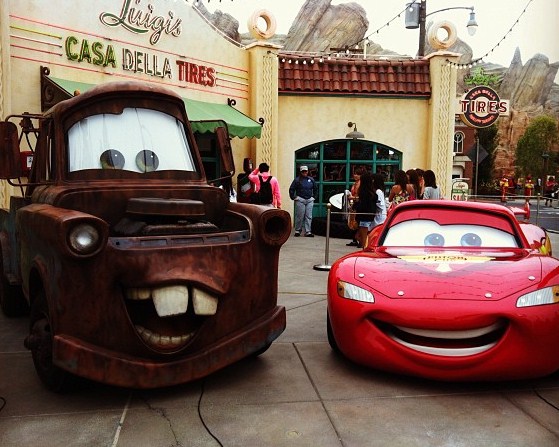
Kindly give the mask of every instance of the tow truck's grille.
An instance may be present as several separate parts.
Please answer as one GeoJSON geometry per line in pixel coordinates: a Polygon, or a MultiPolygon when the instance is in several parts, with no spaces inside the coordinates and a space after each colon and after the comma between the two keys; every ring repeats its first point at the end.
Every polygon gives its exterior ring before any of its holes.
{"type": "Polygon", "coordinates": [[[154,248],[178,246],[198,246],[243,243],[249,241],[249,230],[244,230],[225,233],[187,236],[179,236],[135,237],[113,237],[109,238],[109,245],[117,249],[150,248],[154,248]]]}

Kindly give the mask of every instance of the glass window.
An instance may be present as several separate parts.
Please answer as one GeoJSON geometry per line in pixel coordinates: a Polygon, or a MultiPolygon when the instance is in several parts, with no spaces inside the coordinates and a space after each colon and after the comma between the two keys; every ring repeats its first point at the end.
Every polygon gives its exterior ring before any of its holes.
{"type": "Polygon", "coordinates": [[[401,154],[391,148],[385,146],[379,145],[377,145],[376,150],[376,160],[397,161],[401,160],[400,159],[401,154]]]}
{"type": "Polygon", "coordinates": [[[297,152],[297,158],[301,159],[318,160],[320,157],[320,145],[312,145],[297,152]]]}
{"type": "Polygon", "coordinates": [[[338,141],[328,142],[324,143],[324,157],[323,155],[324,160],[347,160],[347,143],[344,139],[344,141],[338,141]]]}
{"type": "Polygon", "coordinates": [[[375,173],[378,173],[383,175],[385,184],[386,183],[394,183],[394,175],[396,171],[400,169],[400,165],[377,164],[375,173]]]}
{"type": "Polygon", "coordinates": [[[350,148],[350,158],[353,160],[373,160],[374,154],[374,147],[372,143],[366,142],[356,141],[352,141],[350,148]]]}
{"type": "Polygon", "coordinates": [[[296,152],[295,163],[295,171],[298,176],[298,166],[305,165],[309,166],[309,174],[317,181],[319,196],[313,209],[313,215],[319,217],[325,216],[330,197],[350,189],[354,182],[354,174],[359,169],[374,173],[380,173],[384,175],[387,188],[393,183],[395,171],[401,168],[401,153],[394,149],[371,141],[353,140],[345,140],[327,141],[303,148],[296,152]]]}
{"type": "Polygon", "coordinates": [[[347,167],[346,163],[323,163],[323,175],[322,180],[326,182],[330,181],[337,182],[342,181],[346,181],[346,167],[347,167]]]}
{"type": "Polygon", "coordinates": [[[464,142],[465,136],[463,132],[459,131],[454,133],[454,153],[458,154],[462,154],[464,149],[464,142]]]}
{"type": "Polygon", "coordinates": [[[90,116],[74,124],[68,131],[69,172],[91,169],[115,169],[142,173],[156,171],[173,170],[196,171],[194,162],[182,123],[171,116],[155,110],[136,108],[125,108],[121,114],[103,114],[90,116]]]}
{"type": "MultiPolygon", "coordinates": [[[[218,155],[217,144],[215,133],[195,133],[195,137],[201,156],[207,180],[210,182],[214,179],[221,177],[221,161],[218,155]]],[[[217,185],[221,184],[217,181],[217,185]]]]}

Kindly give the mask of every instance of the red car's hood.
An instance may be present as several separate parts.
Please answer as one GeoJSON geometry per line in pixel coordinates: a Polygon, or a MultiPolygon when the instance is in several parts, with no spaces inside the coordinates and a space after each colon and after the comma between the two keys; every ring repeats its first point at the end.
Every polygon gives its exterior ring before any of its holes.
{"type": "Polygon", "coordinates": [[[530,250],[515,249],[478,252],[454,250],[441,250],[398,248],[384,248],[375,253],[364,253],[356,258],[354,275],[356,280],[391,298],[428,298],[462,300],[499,300],[533,286],[541,281],[541,261],[539,256],[531,254],[530,250]]]}

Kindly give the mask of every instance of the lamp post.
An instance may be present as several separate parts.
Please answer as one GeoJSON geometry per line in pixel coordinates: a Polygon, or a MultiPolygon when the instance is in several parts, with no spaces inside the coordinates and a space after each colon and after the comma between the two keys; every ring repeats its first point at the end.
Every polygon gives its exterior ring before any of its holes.
{"type": "Polygon", "coordinates": [[[475,18],[474,7],[450,7],[441,9],[427,14],[427,0],[418,0],[407,5],[405,17],[405,24],[407,29],[420,29],[419,36],[418,57],[423,57],[425,52],[425,35],[426,17],[444,11],[460,9],[470,10],[470,17],[467,25],[468,33],[473,36],[475,34],[478,25],[475,18]]]}

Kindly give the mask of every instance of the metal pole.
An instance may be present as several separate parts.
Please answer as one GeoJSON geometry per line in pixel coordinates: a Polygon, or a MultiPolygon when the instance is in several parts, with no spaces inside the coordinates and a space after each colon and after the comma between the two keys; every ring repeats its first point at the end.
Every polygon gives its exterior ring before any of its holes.
{"type": "Polygon", "coordinates": [[[475,166],[475,174],[474,193],[474,197],[477,197],[478,181],[478,173],[479,161],[478,163],[479,157],[479,137],[477,129],[475,132],[476,149],[475,166]]]}
{"type": "Polygon", "coordinates": [[[537,196],[536,210],[536,214],[535,225],[538,226],[539,217],[540,203],[540,193],[538,193],[537,196]]]}
{"type": "Polygon", "coordinates": [[[418,53],[418,57],[423,57],[425,54],[425,40],[426,28],[425,30],[426,24],[426,11],[427,7],[426,0],[421,0],[420,4],[419,21],[419,40],[418,53]]]}
{"type": "Polygon", "coordinates": [[[330,231],[331,209],[332,204],[328,203],[327,206],[327,212],[326,231],[325,254],[325,260],[324,264],[318,264],[312,267],[316,270],[327,271],[331,269],[331,265],[329,265],[329,243],[330,231]]]}

